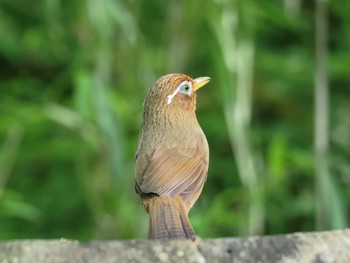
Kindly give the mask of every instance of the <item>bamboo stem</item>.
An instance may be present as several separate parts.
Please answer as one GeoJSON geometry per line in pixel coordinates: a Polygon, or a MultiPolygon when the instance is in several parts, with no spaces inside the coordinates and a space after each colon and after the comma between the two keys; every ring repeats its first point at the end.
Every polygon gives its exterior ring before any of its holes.
{"type": "Polygon", "coordinates": [[[314,133],[315,143],[315,167],[316,177],[317,211],[316,224],[318,229],[326,229],[330,224],[330,218],[331,212],[329,192],[327,190],[327,179],[330,175],[329,174],[328,151],[329,151],[329,99],[328,76],[328,49],[327,45],[328,37],[328,31],[327,10],[328,0],[316,0],[316,33],[315,40],[316,56],[315,79],[315,125],[314,133]]]}
{"type": "Polygon", "coordinates": [[[252,150],[252,144],[250,138],[250,126],[252,106],[252,85],[254,62],[254,55],[255,47],[251,28],[246,28],[240,18],[238,5],[233,7],[225,6],[222,11],[220,19],[221,23],[216,25],[215,29],[220,45],[223,57],[223,61],[228,81],[223,85],[222,89],[224,97],[224,111],[231,143],[238,170],[238,174],[243,185],[248,192],[249,200],[248,216],[249,220],[244,230],[244,234],[254,234],[261,233],[263,227],[264,215],[261,193],[261,187],[259,186],[258,177],[252,150]],[[246,33],[242,35],[238,34],[239,29],[246,33]]]}

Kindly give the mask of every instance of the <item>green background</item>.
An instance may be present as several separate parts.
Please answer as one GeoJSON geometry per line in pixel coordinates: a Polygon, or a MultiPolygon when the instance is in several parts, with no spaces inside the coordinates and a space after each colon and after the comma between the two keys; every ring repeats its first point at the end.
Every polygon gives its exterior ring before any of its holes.
{"type": "MultiPolygon", "coordinates": [[[[350,1],[333,0],[329,2],[327,20],[321,19],[329,29],[329,37],[320,57],[329,55],[328,72],[317,75],[329,86],[329,98],[314,86],[318,66],[326,64],[316,63],[316,47],[323,44],[315,36],[316,1],[288,0],[185,1],[51,0],[28,1],[20,0],[1,0],[0,6],[0,239],[44,238],[103,239],[147,238],[148,218],[134,189],[134,157],[142,115],[142,105],[147,91],[159,76],[172,72],[181,72],[193,77],[210,76],[212,81],[198,92],[197,117],[207,137],[210,147],[210,166],[207,181],[201,196],[191,211],[190,219],[198,235],[202,238],[258,234],[270,234],[343,228],[348,226],[350,199],[350,70],[350,1]],[[329,122],[329,133],[314,127],[316,117],[329,122]],[[325,99],[319,104],[326,114],[315,111],[315,99],[318,95],[325,99]],[[326,142],[326,147],[315,151],[315,144],[318,140],[326,142]]],[[[321,25],[319,34],[326,36],[327,27],[321,25]]]]}

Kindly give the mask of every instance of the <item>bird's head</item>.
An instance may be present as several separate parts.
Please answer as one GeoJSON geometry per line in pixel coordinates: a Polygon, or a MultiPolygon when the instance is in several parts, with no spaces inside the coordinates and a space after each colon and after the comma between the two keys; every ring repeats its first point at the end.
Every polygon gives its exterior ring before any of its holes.
{"type": "Polygon", "coordinates": [[[177,73],[173,73],[160,77],[152,87],[149,92],[146,99],[145,103],[145,107],[153,105],[157,107],[161,107],[194,111],[196,107],[196,91],[202,87],[210,81],[210,77],[202,77],[193,79],[183,74],[177,73]]]}

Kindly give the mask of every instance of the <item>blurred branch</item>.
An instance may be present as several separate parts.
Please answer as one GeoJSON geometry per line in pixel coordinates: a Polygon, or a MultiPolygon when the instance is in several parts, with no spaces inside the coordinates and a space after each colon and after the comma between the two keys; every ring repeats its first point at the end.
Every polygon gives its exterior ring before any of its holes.
{"type": "Polygon", "coordinates": [[[316,160],[315,158],[316,180],[316,187],[317,229],[341,228],[346,227],[346,219],[343,202],[340,193],[337,189],[336,183],[330,172],[329,155],[329,98],[328,75],[328,14],[328,0],[316,0],[316,22],[315,20],[316,31],[315,42],[316,48],[315,87],[315,148],[316,160]]]}
{"type": "Polygon", "coordinates": [[[299,15],[301,7],[301,0],[284,0],[284,8],[287,16],[288,16],[293,19],[296,19],[299,15]]]}
{"type": "Polygon", "coordinates": [[[122,181],[124,180],[123,172],[124,168],[124,141],[123,129],[120,122],[115,115],[111,106],[111,102],[109,98],[111,90],[111,76],[112,72],[111,57],[112,52],[114,46],[112,38],[112,34],[117,22],[120,22],[115,14],[110,10],[113,6],[113,1],[107,0],[102,1],[88,0],[88,19],[91,24],[91,30],[96,36],[92,50],[92,58],[94,66],[91,73],[92,74],[90,86],[91,90],[92,101],[97,123],[106,140],[105,146],[108,153],[111,177],[114,186],[123,185],[122,181]],[[116,184],[117,175],[119,182],[116,184]]]}
{"type": "Polygon", "coordinates": [[[119,57],[115,54],[121,54],[127,47],[135,45],[138,35],[136,21],[129,7],[122,1],[105,0],[101,1],[93,0],[87,0],[83,19],[87,24],[89,35],[94,37],[83,41],[82,46],[85,58],[89,58],[87,64],[85,59],[76,67],[75,76],[75,99],[77,110],[83,119],[96,124],[99,142],[98,149],[91,155],[79,156],[79,173],[85,188],[89,204],[93,212],[96,224],[95,235],[101,237],[121,236],[124,231],[120,227],[124,222],[129,220],[130,211],[123,210],[123,198],[132,194],[126,185],[131,185],[132,178],[127,171],[125,157],[127,151],[125,130],[117,107],[113,108],[113,97],[122,90],[120,78],[127,77],[126,70],[121,66],[121,72],[116,71],[115,66],[124,64],[120,61],[116,62],[119,57]]]}
{"type": "Polygon", "coordinates": [[[261,193],[261,189],[255,165],[251,142],[249,137],[250,133],[250,126],[252,106],[252,85],[254,62],[254,51],[255,47],[253,37],[251,36],[247,36],[239,40],[237,55],[237,76],[236,103],[234,109],[234,129],[233,131],[235,140],[233,144],[234,148],[237,165],[242,183],[249,189],[250,198],[249,219],[249,233],[255,234],[262,232],[264,221],[263,203],[261,193]]]}
{"type": "Polygon", "coordinates": [[[52,103],[48,103],[43,109],[45,114],[48,118],[65,127],[73,131],[78,133],[85,141],[89,143],[91,147],[95,150],[97,150],[100,139],[98,136],[98,133],[95,126],[93,124],[86,121],[76,112],[68,108],[58,104],[52,103]]]}
{"type": "Polygon", "coordinates": [[[6,184],[15,162],[17,153],[21,143],[23,136],[23,127],[18,123],[16,123],[10,127],[8,131],[7,137],[5,140],[2,151],[0,153],[0,199],[2,195],[5,188],[6,184]]]}
{"type": "MultiPolygon", "coordinates": [[[[221,17],[221,23],[214,26],[219,41],[225,67],[228,82],[221,84],[223,90],[224,102],[224,110],[232,147],[234,152],[240,178],[243,185],[247,188],[250,197],[249,208],[249,222],[247,232],[250,234],[260,233],[263,227],[264,214],[261,193],[261,187],[259,186],[257,173],[251,148],[252,147],[249,135],[252,106],[252,85],[254,62],[254,49],[253,28],[246,25],[240,18],[239,0],[234,7],[223,6],[221,17]],[[238,31],[244,32],[239,36],[238,31]]],[[[250,18],[250,22],[254,24],[251,20],[255,18],[250,18]]],[[[245,5],[242,1],[241,5],[245,5]]]]}

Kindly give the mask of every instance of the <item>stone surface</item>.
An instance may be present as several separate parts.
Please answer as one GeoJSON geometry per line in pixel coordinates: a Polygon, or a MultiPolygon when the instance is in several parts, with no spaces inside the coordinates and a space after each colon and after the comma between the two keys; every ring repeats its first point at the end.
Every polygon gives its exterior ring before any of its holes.
{"type": "Polygon", "coordinates": [[[77,241],[65,240],[24,240],[0,242],[0,263],[33,262],[39,263],[44,262],[111,262],[197,262],[201,263],[208,262],[212,263],[219,262],[269,262],[284,262],[289,263],[293,262],[332,263],[350,263],[350,229],[340,231],[334,231],[307,233],[299,233],[283,235],[259,237],[210,239],[202,240],[198,245],[190,241],[157,241],[135,240],[95,241],[88,243],[81,243],[77,241]]]}

